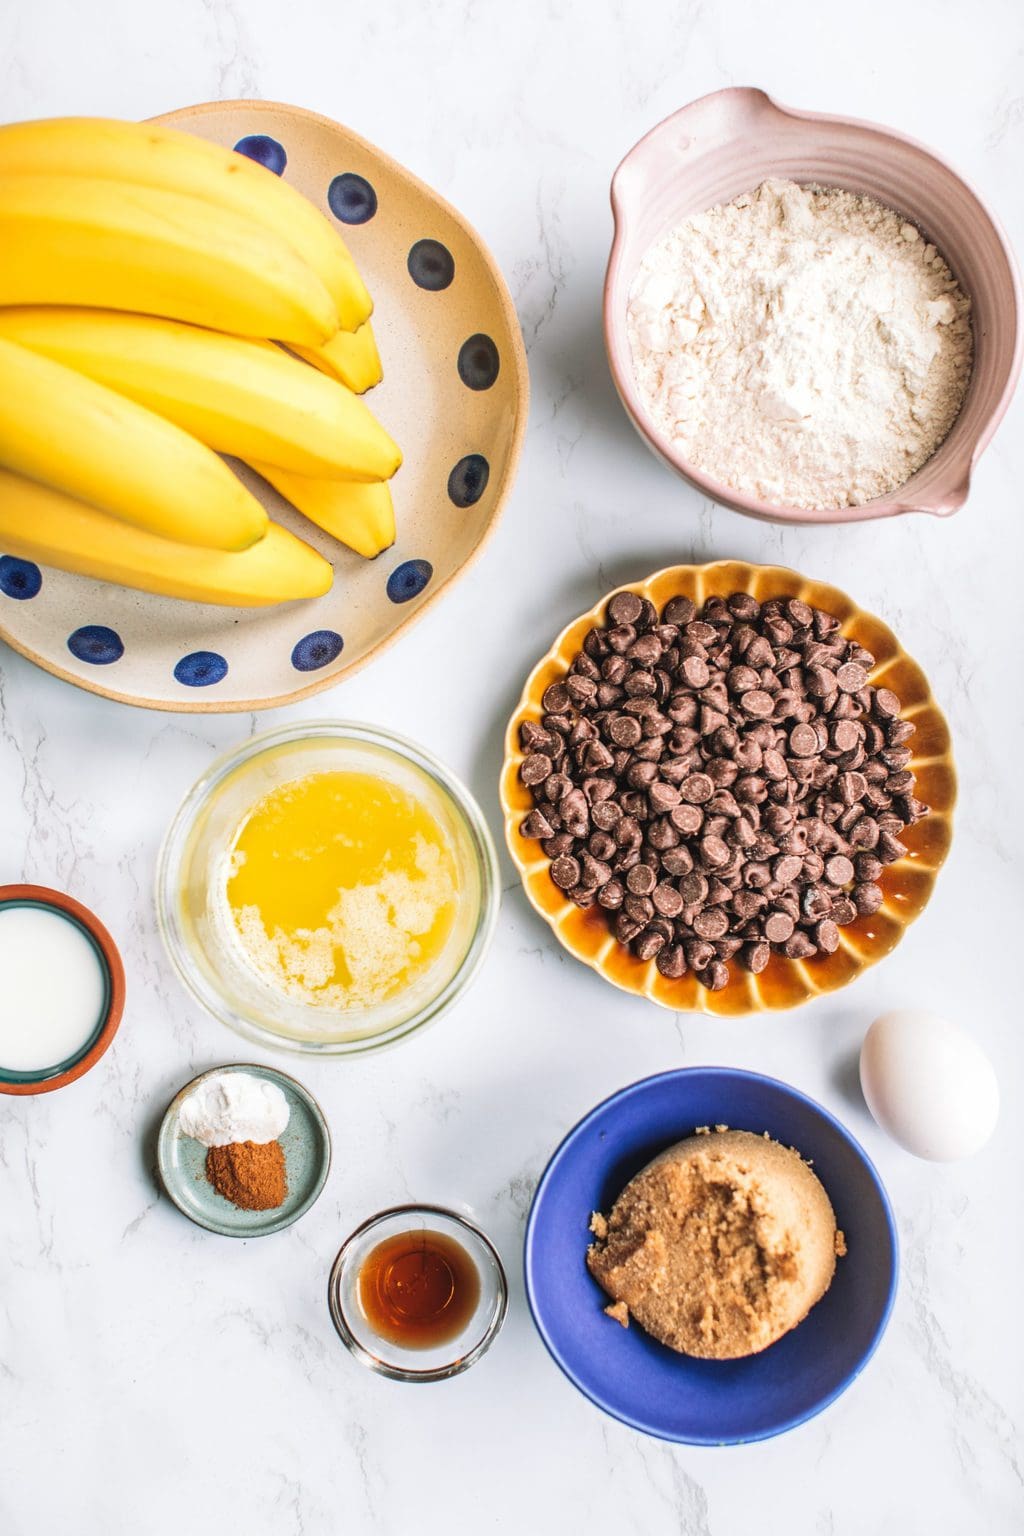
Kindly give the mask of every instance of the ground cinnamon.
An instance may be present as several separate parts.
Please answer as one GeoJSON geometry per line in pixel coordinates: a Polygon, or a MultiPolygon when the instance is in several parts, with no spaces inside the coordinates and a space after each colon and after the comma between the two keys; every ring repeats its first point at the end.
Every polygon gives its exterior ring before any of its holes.
{"type": "Polygon", "coordinates": [[[252,1210],[266,1210],[281,1206],[287,1194],[287,1179],[284,1155],[280,1142],[274,1140],[267,1143],[248,1141],[209,1147],[206,1159],[206,1176],[211,1185],[225,1198],[241,1209],[252,1210]]]}

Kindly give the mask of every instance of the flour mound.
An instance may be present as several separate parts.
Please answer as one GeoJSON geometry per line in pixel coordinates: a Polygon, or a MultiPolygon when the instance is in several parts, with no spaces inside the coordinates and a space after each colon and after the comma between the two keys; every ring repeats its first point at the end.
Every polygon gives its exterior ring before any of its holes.
{"type": "Polygon", "coordinates": [[[901,486],[927,461],[952,427],[966,394],[972,363],[970,304],[936,249],[900,214],[865,196],[773,179],[731,202],[684,221],[648,249],[630,291],[628,327],[638,388],[656,425],[694,466],[736,489],[772,502],[817,510],[860,505],[901,486]]]}

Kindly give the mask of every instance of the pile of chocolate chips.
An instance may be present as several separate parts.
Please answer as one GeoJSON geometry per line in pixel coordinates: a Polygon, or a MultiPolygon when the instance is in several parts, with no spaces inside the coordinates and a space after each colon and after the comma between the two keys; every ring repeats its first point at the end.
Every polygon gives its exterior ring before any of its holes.
{"type": "Polygon", "coordinates": [[[620,592],[610,600],[605,625],[590,630],[566,677],[545,689],[542,720],[523,722],[521,777],[536,805],[521,825],[522,835],[542,841],[554,883],[582,908],[605,908],[614,937],[671,979],[692,971],[709,990],[724,988],[734,957],[756,974],[766,968],[773,950],[795,960],[837,950],[840,927],[877,910],[884,898],[877,881],[884,867],[907,853],[898,834],[928,812],[915,796],[908,741],[914,731],[894,693],[868,683],[874,656],[842,635],[837,618],[793,598],[759,602],[746,592],[708,599],[700,613],[687,597],[672,598],[662,612],[634,592],[620,592]]]}

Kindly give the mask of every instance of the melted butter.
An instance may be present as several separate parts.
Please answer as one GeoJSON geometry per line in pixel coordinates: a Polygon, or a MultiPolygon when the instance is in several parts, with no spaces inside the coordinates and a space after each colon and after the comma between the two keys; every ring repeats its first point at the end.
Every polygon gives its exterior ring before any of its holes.
{"type": "Polygon", "coordinates": [[[294,1000],[332,1009],[372,1005],[386,1000],[426,971],[443,951],[455,918],[457,887],[456,860],[442,827],[420,802],[399,786],[369,774],[350,771],[326,771],[280,785],[259,801],[242,822],[233,840],[226,892],[229,910],[247,960],[270,984],[294,1000]]]}

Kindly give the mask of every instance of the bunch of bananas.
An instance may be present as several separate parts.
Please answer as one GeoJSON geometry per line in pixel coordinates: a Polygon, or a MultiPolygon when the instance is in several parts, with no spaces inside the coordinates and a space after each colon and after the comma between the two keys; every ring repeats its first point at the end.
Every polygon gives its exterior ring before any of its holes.
{"type": "Polygon", "coordinates": [[[388,482],[401,463],[401,452],[359,396],[381,379],[381,366],[370,324],[371,299],[339,233],[301,194],[259,164],[199,138],[154,125],[98,119],[57,119],[0,126],[0,548],[11,554],[164,595],[228,605],[266,604],[321,595],[332,585],[332,567],[314,549],[275,523],[220,456],[226,453],[250,465],[304,515],[360,554],[371,558],[394,541],[394,513],[388,482]]]}

